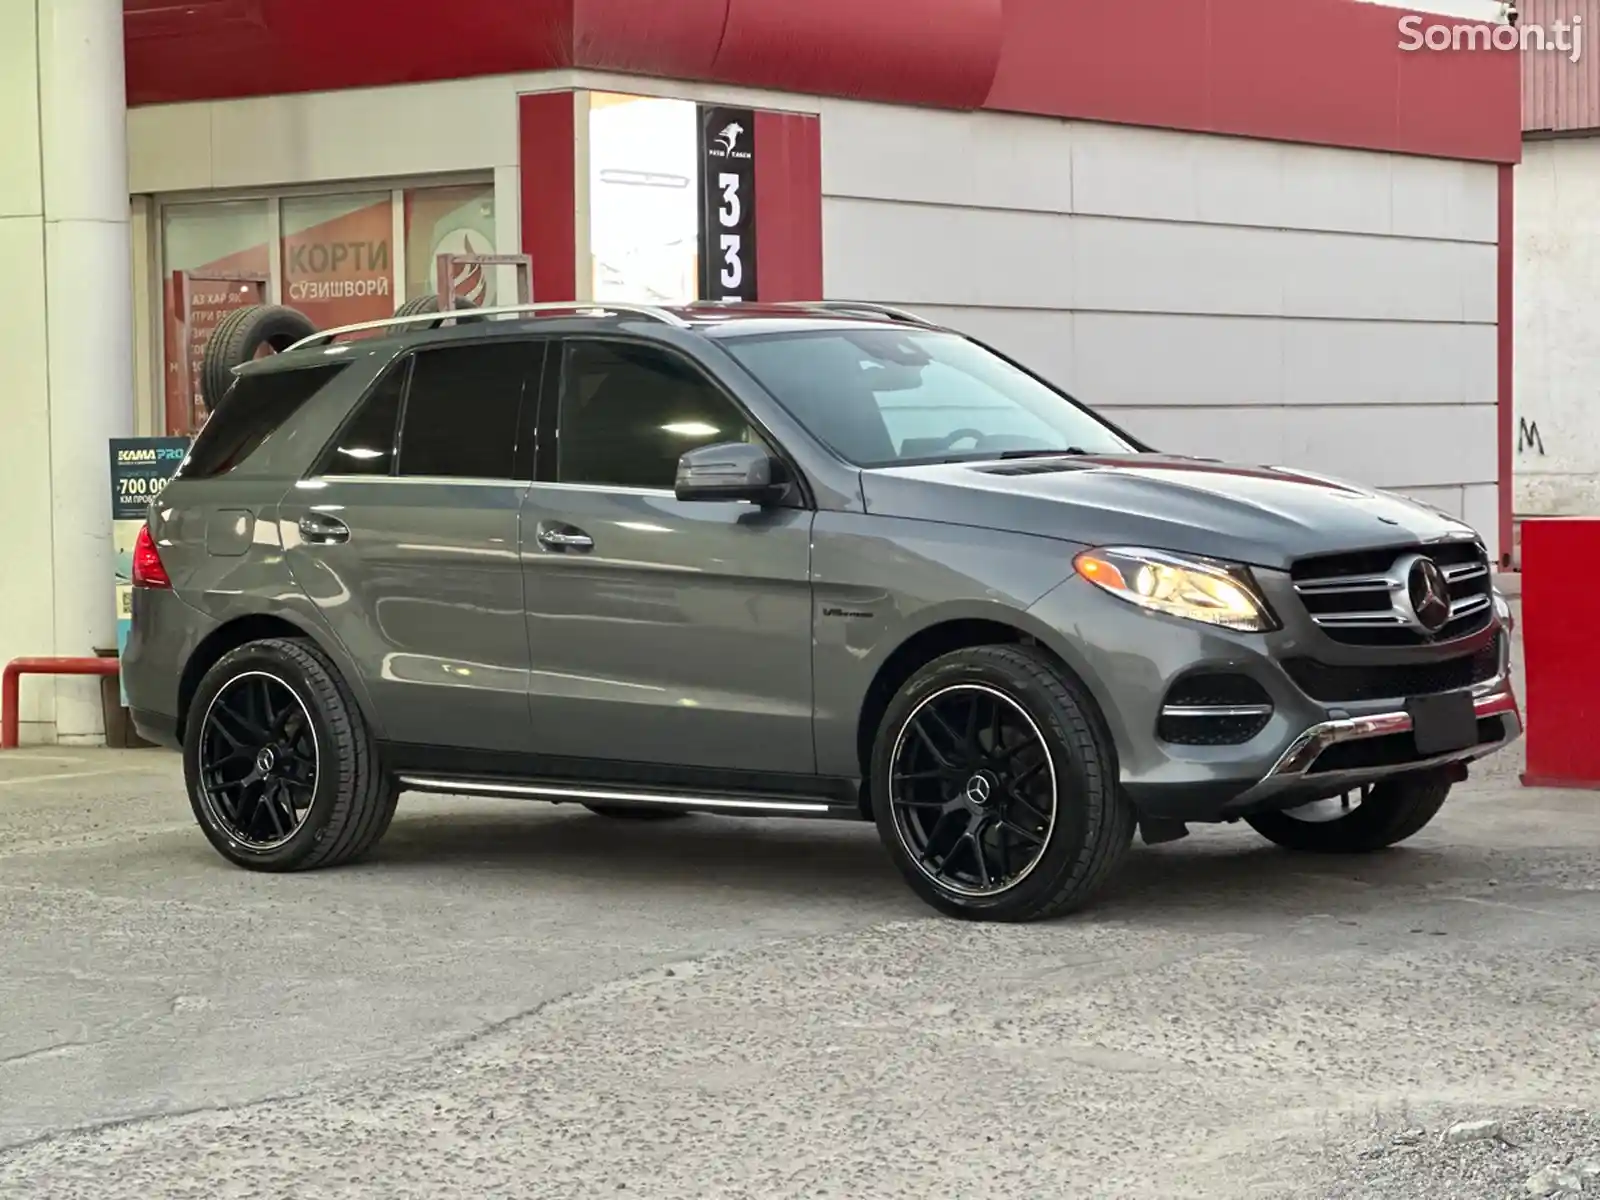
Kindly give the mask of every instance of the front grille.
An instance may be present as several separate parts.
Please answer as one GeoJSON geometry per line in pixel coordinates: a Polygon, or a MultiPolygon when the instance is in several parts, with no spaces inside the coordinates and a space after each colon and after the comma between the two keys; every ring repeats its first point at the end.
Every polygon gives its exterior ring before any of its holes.
{"type": "Polygon", "coordinates": [[[1157,728],[1158,736],[1165,742],[1181,745],[1239,745],[1252,739],[1263,730],[1272,717],[1273,707],[1270,697],[1262,686],[1250,677],[1234,673],[1196,672],[1181,678],[1173,684],[1166,695],[1157,728]]]}
{"type": "Polygon", "coordinates": [[[1455,640],[1486,628],[1493,619],[1492,582],[1486,551],[1478,541],[1460,541],[1320,556],[1299,561],[1290,569],[1294,588],[1313,621],[1334,641],[1360,645],[1417,645],[1455,640]],[[1411,555],[1424,555],[1440,567],[1448,584],[1451,608],[1448,623],[1432,634],[1412,624],[1402,609],[1405,583],[1398,570],[1411,555]]]}
{"type": "Polygon", "coordinates": [[[1500,642],[1498,637],[1476,653],[1430,663],[1348,666],[1327,664],[1308,658],[1284,659],[1283,667],[1297,686],[1311,698],[1327,703],[1349,703],[1416,696],[1465,689],[1494,678],[1498,672],[1501,650],[1500,642]]]}

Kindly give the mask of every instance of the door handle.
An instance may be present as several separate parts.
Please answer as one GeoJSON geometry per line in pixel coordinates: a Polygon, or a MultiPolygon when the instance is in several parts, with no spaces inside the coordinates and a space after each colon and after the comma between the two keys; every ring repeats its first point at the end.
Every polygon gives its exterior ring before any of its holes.
{"type": "Polygon", "coordinates": [[[298,528],[302,538],[309,544],[331,544],[348,542],[351,534],[349,527],[341,519],[322,513],[308,513],[299,519],[298,528]]]}
{"type": "Polygon", "coordinates": [[[594,547],[593,539],[583,531],[572,526],[549,525],[541,524],[537,534],[537,539],[541,545],[547,549],[557,551],[589,551],[594,547]]]}

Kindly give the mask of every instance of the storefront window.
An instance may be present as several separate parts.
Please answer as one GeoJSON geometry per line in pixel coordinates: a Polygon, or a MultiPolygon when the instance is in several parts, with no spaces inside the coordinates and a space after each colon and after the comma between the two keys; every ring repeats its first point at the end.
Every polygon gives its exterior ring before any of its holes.
{"type": "Polygon", "coordinates": [[[246,275],[265,280],[270,268],[268,248],[270,212],[266,199],[170,205],[163,212],[164,286],[164,403],[166,432],[179,435],[196,431],[204,415],[198,380],[200,353],[217,323],[228,311],[257,301],[262,291],[260,285],[231,278],[246,275]],[[183,272],[189,272],[188,313],[184,313],[183,272]]]}
{"type": "MultiPolygon", "coordinates": [[[[438,254],[495,254],[495,215],[493,186],[477,185],[407,189],[404,194],[406,250],[406,299],[440,291],[435,276],[438,254]]],[[[496,304],[494,271],[469,264],[456,273],[455,293],[480,308],[496,304]]]]}
{"type": "Polygon", "coordinates": [[[376,320],[391,316],[398,303],[394,286],[392,195],[388,191],[368,194],[285,198],[281,203],[282,302],[304,313],[319,329],[376,320]]]}
{"type": "MultiPolygon", "coordinates": [[[[203,349],[218,321],[230,310],[274,298],[305,313],[319,328],[377,320],[391,315],[401,302],[437,291],[436,256],[496,253],[494,185],[486,182],[359,192],[165,204],[162,218],[165,318],[165,429],[169,434],[190,434],[200,428],[205,412],[198,371],[203,349]],[[395,245],[395,205],[401,205],[403,241],[395,245]],[[270,249],[275,229],[279,239],[275,263],[270,249]],[[183,272],[188,272],[187,308],[183,272]]],[[[455,292],[480,307],[495,303],[495,272],[467,264],[458,273],[455,292]]]]}

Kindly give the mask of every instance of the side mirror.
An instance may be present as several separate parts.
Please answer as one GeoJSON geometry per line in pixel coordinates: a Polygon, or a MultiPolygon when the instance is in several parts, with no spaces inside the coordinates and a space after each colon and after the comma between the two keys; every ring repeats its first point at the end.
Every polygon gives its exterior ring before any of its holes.
{"type": "Polygon", "coordinates": [[[675,497],[681,501],[746,501],[762,504],[774,502],[782,496],[789,482],[788,472],[784,464],[770,455],[764,447],[744,442],[731,442],[704,446],[684,453],[679,459],[675,485],[675,497]]]}

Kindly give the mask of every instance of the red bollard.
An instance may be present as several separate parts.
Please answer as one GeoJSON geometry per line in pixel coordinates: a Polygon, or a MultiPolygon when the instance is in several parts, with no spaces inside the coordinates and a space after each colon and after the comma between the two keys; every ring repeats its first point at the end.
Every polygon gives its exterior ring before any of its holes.
{"type": "Polygon", "coordinates": [[[1600,518],[1541,518],[1522,521],[1522,610],[1527,767],[1522,779],[1524,786],[1600,788],[1600,737],[1596,733],[1600,706],[1593,683],[1600,674],[1600,637],[1596,636],[1595,611],[1586,592],[1587,566],[1600,551],[1600,518]]]}
{"type": "Polygon", "coordinates": [[[34,657],[15,659],[6,665],[0,680],[0,750],[18,747],[20,715],[20,677],[24,674],[78,675],[113,676],[119,674],[119,661],[113,658],[93,657],[34,657]]]}

